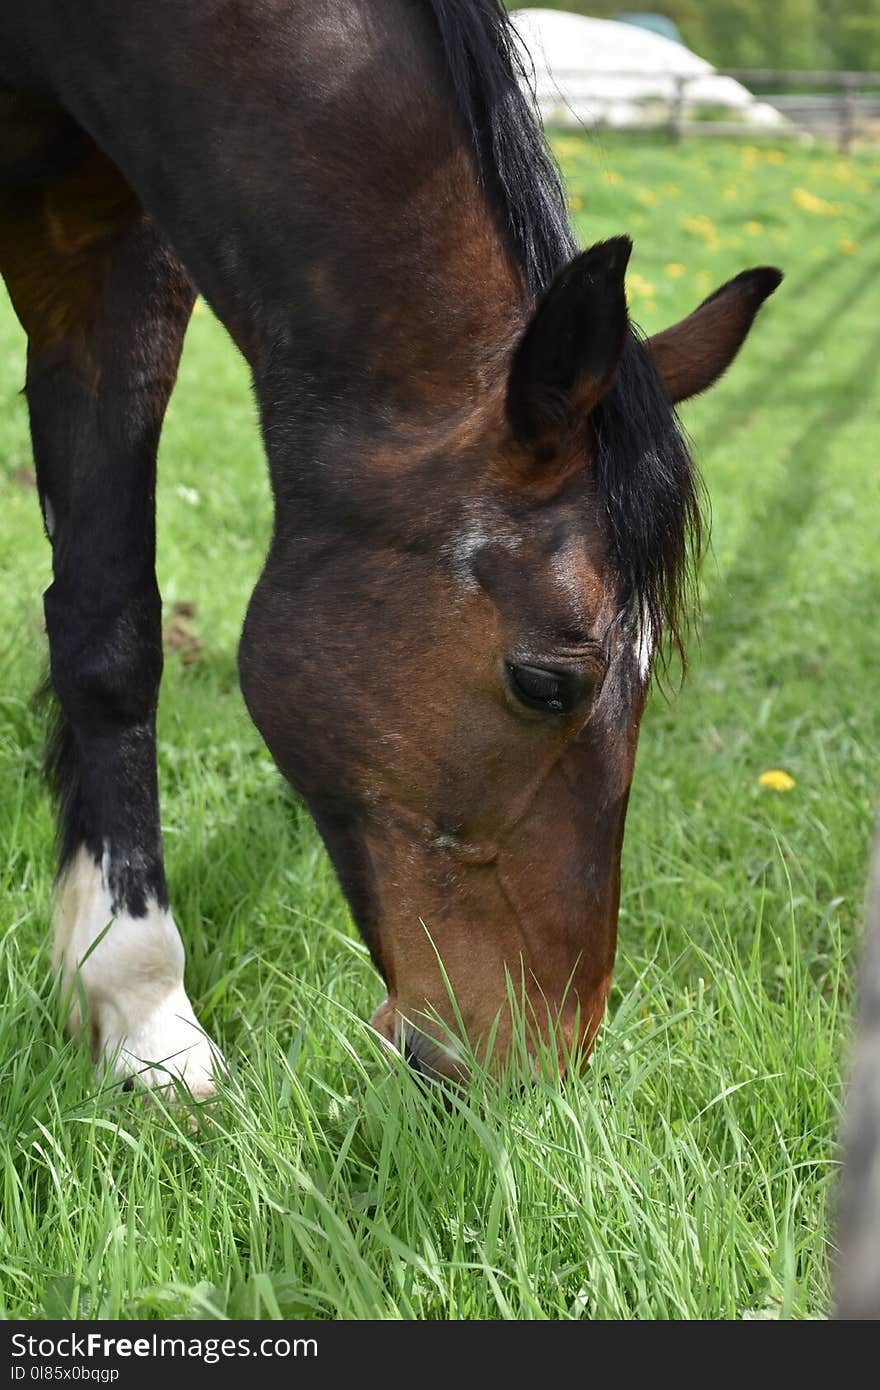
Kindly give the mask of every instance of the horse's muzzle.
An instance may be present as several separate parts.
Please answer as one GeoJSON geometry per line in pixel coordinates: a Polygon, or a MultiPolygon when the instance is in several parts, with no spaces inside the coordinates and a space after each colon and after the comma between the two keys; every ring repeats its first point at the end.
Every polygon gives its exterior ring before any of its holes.
{"type": "Polygon", "coordinates": [[[401,1054],[416,1074],[430,1080],[452,1080],[460,1082],[466,1079],[468,1070],[452,1039],[444,1043],[404,1020],[387,997],[372,1016],[371,1026],[401,1054]]]}

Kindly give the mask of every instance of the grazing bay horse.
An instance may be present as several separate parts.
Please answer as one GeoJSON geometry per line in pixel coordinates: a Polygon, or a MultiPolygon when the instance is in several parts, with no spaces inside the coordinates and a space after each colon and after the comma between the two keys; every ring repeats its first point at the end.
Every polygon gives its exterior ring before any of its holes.
{"type": "Polygon", "coordinates": [[[388,995],[372,1021],[423,1072],[459,1074],[450,1025],[499,1064],[510,1052],[517,999],[534,1031],[585,1055],[602,1017],[615,954],[621,846],[640,721],[658,644],[683,641],[699,527],[694,472],[673,406],[711,385],[730,364],[780,273],[767,267],[742,272],[681,322],[646,342],[628,322],[624,280],[631,243],[622,235],[578,254],[557,176],[523,89],[515,40],[499,0],[11,0],[0,9],[0,269],[28,340],[26,391],[42,511],[54,568],[44,605],[58,722],[47,760],[61,828],[55,953],[100,1064],[149,1087],[180,1079],[196,1098],[210,1094],[223,1057],[199,1026],[184,987],[184,948],[171,911],[162,854],[154,729],[162,664],[161,603],[154,572],[156,447],[196,291],[205,297],[250,365],[276,509],[270,550],[247,611],[238,660],[245,703],[279,767],[311,810],[388,995]]]}

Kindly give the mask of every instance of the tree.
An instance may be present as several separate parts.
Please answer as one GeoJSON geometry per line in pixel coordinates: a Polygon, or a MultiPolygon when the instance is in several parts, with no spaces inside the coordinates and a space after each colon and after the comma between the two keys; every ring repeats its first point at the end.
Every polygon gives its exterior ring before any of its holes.
{"type": "MultiPolygon", "coordinates": [[[[880,0],[762,0],[642,0],[642,8],[665,14],[677,24],[687,45],[719,67],[820,68],[860,70],[880,69],[880,0]]],[[[638,0],[541,0],[542,6],[606,18],[638,8],[638,0]]],[[[518,7],[508,0],[508,8],[518,7]]]]}

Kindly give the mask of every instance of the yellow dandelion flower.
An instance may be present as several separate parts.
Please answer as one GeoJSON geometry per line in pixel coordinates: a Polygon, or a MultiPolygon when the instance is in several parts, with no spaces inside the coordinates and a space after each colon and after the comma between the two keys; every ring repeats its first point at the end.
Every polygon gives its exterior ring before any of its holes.
{"type": "Polygon", "coordinates": [[[769,150],[764,152],[764,159],[766,163],[776,166],[784,164],[785,160],[785,155],[783,151],[779,150],[769,150]]]}
{"type": "Polygon", "coordinates": [[[603,170],[601,174],[601,180],[606,186],[613,187],[618,187],[622,182],[622,176],[615,171],[609,170],[603,170]]]}
{"type": "Polygon", "coordinates": [[[660,200],[659,194],[652,190],[647,188],[640,188],[636,194],[640,202],[649,207],[656,206],[660,200]]]}
{"type": "Polygon", "coordinates": [[[665,267],[666,274],[671,278],[680,278],[686,274],[686,268],[683,264],[676,262],[670,262],[665,267]]]}
{"type": "Polygon", "coordinates": [[[694,234],[706,237],[715,235],[717,230],[711,218],[704,214],[694,216],[686,215],[681,218],[681,226],[694,234]]]}
{"type": "Polygon", "coordinates": [[[849,238],[842,238],[838,243],[840,251],[845,254],[850,255],[858,254],[861,250],[861,246],[855,241],[849,238]]]}
{"type": "Polygon", "coordinates": [[[737,201],[739,196],[738,190],[734,185],[729,185],[724,188],[722,196],[724,201],[729,203],[737,201]]]}
{"type": "Polygon", "coordinates": [[[655,301],[651,300],[646,300],[642,306],[646,313],[653,313],[656,309],[656,305],[655,301]]]}
{"type": "Polygon", "coordinates": [[[581,197],[577,195],[571,195],[569,199],[569,206],[573,211],[577,211],[581,209],[583,205],[583,201],[581,197]]]}
{"type": "Polygon", "coordinates": [[[799,187],[793,190],[791,196],[795,205],[804,211],[817,215],[832,216],[839,215],[841,209],[839,204],[829,202],[805,188],[799,187]]]}
{"type": "Polygon", "coordinates": [[[204,304],[201,298],[197,297],[193,305],[192,314],[195,315],[201,315],[204,311],[204,304]]]}
{"type": "Polygon", "coordinates": [[[682,216],[680,226],[689,234],[702,239],[707,249],[716,251],[721,245],[716,226],[710,217],[704,214],[694,216],[690,215],[682,216]]]}
{"type": "Polygon", "coordinates": [[[584,147],[582,143],[579,139],[569,136],[560,135],[554,139],[553,143],[557,153],[561,156],[576,156],[583,153],[584,147]]]}
{"type": "Polygon", "coordinates": [[[637,272],[633,272],[626,277],[626,289],[629,296],[642,299],[652,299],[656,293],[655,287],[637,272]]]}
{"type": "Polygon", "coordinates": [[[674,199],[677,198],[681,195],[681,189],[679,185],[672,183],[668,183],[661,186],[661,192],[663,196],[674,199]]]}
{"type": "Polygon", "coordinates": [[[752,236],[760,236],[763,232],[763,224],[757,221],[751,220],[745,223],[744,229],[747,235],[752,236]]]}
{"type": "Polygon", "coordinates": [[[708,270],[702,270],[697,273],[696,280],[699,289],[704,292],[710,288],[712,283],[712,276],[708,270]]]}
{"type": "Polygon", "coordinates": [[[761,774],[758,779],[758,785],[779,792],[790,791],[795,785],[795,781],[787,772],[777,769],[770,769],[761,774]]]}

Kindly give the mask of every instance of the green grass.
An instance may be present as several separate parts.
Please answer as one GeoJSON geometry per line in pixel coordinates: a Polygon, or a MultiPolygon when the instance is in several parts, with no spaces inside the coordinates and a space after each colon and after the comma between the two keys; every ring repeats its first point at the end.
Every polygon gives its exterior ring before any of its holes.
{"type": "Polygon", "coordinates": [[[6,1316],[659,1317],[821,1316],[827,1311],[835,1142],[870,834],[880,780],[876,634],[880,474],[877,458],[880,285],[874,162],[864,155],[846,164],[820,151],[757,151],[728,144],[597,143],[568,136],[558,142],[583,241],[628,229],[634,236],[632,311],[649,332],[686,312],[713,286],[749,263],[780,262],[788,277],[726,381],[684,414],[713,499],[712,549],[704,568],[704,619],[687,686],[670,705],[655,695],[645,721],[625,852],[620,953],[607,1025],[584,1079],[510,1095],[475,1085],[448,1110],[399,1068],[389,1070],[364,1023],[383,991],[354,932],[314,827],[281,784],[244,712],[235,677],[236,635],[270,530],[268,493],[244,368],[207,312],[195,317],[161,449],[160,577],[166,601],[195,600],[204,653],[191,667],[169,656],[160,713],[160,770],[169,884],[187,946],[190,995],[232,1063],[231,1081],[212,1122],[194,1135],[185,1118],[97,1086],[83,1044],[64,1036],[49,968],[52,821],[39,773],[42,730],[28,699],[45,663],[40,597],[50,571],[35,496],[20,472],[29,465],[21,335],[7,307],[0,316],[0,572],[6,619],[0,645],[0,965],[8,983],[0,1019],[0,1313],[6,1316]],[[765,769],[786,769],[796,786],[778,795],[756,784],[765,769]]]}

